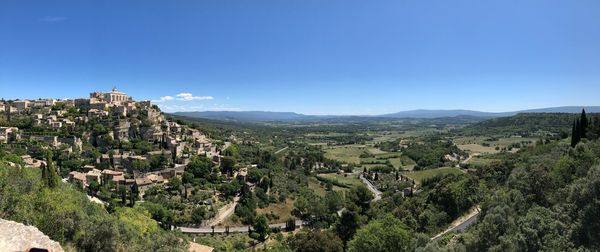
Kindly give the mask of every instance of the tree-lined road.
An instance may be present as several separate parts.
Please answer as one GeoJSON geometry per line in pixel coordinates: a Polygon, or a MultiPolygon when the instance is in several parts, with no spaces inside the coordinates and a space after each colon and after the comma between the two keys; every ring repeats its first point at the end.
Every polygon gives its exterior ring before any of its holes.
{"type": "MultiPolygon", "coordinates": [[[[197,228],[183,227],[177,227],[180,231],[184,233],[201,234],[209,234],[213,233],[213,229],[210,227],[201,227],[197,228]]],[[[252,229],[250,226],[245,226],[243,227],[229,227],[229,233],[245,233],[252,229]]],[[[286,228],[286,223],[278,223],[269,225],[270,228],[277,227],[282,229],[286,228]]],[[[226,233],[226,227],[214,227],[214,233],[226,233]]],[[[300,227],[306,224],[303,220],[296,220],[295,223],[296,227],[300,227]]]]}

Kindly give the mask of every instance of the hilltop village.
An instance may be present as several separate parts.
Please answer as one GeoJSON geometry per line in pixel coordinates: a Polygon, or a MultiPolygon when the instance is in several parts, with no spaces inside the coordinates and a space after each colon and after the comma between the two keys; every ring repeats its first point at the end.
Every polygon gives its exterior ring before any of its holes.
{"type": "MultiPolygon", "coordinates": [[[[459,251],[514,250],[510,246],[526,236],[531,252],[557,247],[556,239],[564,252],[577,248],[597,249],[598,227],[586,224],[598,209],[589,193],[599,183],[600,119],[599,114],[526,113],[508,117],[467,121],[462,118],[404,119],[353,119],[298,122],[236,123],[164,114],[150,101],[137,101],[115,88],[109,92],[93,92],[86,98],[66,99],[2,100],[0,118],[0,218],[35,227],[68,250],[97,251],[181,251],[207,245],[218,251],[268,250],[279,251],[318,251],[325,246],[332,251],[396,251],[439,251],[446,249],[459,251]],[[489,227],[502,227],[504,234],[488,233],[489,227]],[[499,216],[505,216],[518,221],[505,224],[499,216]],[[552,236],[540,236],[527,230],[546,232],[552,236]],[[408,245],[403,250],[391,239],[408,245]],[[508,241],[508,245],[496,240],[499,236],[508,241]],[[553,228],[539,228],[540,221],[553,228]]],[[[17,224],[4,222],[7,227],[17,224]]]]}
{"type": "Polygon", "coordinates": [[[66,99],[62,100],[50,99],[0,101],[0,112],[4,113],[9,120],[22,120],[25,128],[13,127],[0,127],[0,142],[16,148],[26,146],[27,153],[22,153],[21,157],[28,167],[40,167],[46,165],[45,156],[40,154],[40,149],[48,149],[59,150],[63,167],[70,167],[70,163],[81,164],[80,167],[73,167],[68,171],[59,171],[62,175],[67,175],[69,180],[86,188],[108,183],[130,187],[135,186],[141,195],[152,185],[163,184],[176,177],[180,179],[192,155],[205,156],[218,166],[220,161],[220,151],[207,136],[197,130],[166,119],[157,106],[148,101],[136,101],[126,94],[114,88],[109,92],[93,92],[86,98],[66,99]],[[81,160],[74,160],[70,157],[81,157],[81,160]]]}

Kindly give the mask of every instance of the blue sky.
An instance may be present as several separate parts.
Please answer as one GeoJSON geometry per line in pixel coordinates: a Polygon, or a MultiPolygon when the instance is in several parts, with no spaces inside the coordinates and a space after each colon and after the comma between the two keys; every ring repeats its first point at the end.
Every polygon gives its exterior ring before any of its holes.
{"type": "Polygon", "coordinates": [[[179,1],[42,1],[2,0],[0,4],[0,96],[7,99],[49,97],[82,97],[95,90],[108,90],[114,86],[138,99],[156,100],[166,111],[215,110],[250,110],[291,111],[312,114],[375,114],[414,109],[469,109],[487,111],[502,111],[566,105],[597,105],[600,92],[600,0],[491,1],[402,1],[301,0],[179,1]]]}

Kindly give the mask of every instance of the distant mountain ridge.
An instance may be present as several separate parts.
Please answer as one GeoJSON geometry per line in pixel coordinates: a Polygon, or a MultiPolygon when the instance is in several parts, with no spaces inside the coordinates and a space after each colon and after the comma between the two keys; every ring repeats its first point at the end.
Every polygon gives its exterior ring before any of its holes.
{"type": "Polygon", "coordinates": [[[185,112],[176,112],[171,114],[182,116],[217,120],[240,121],[254,121],[258,122],[279,121],[299,121],[320,120],[333,119],[356,118],[422,118],[426,119],[465,116],[485,118],[491,118],[509,116],[515,115],[519,113],[579,113],[583,109],[591,113],[600,113],[600,106],[565,106],[559,107],[532,109],[508,112],[488,112],[469,110],[428,110],[424,109],[404,111],[395,113],[369,116],[353,115],[342,116],[340,115],[308,115],[292,112],[249,111],[207,111],[185,112]]]}
{"type": "Polygon", "coordinates": [[[319,116],[305,115],[293,112],[280,112],[258,111],[199,111],[197,112],[177,112],[172,114],[188,117],[221,120],[248,121],[283,121],[304,120],[317,119],[321,117],[319,116]]]}

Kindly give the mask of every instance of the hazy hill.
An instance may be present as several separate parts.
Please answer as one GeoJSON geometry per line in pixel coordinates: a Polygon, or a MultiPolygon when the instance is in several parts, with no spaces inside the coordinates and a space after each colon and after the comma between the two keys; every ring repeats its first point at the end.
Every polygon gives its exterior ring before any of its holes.
{"type": "Polygon", "coordinates": [[[486,119],[491,118],[511,116],[521,113],[580,113],[582,108],[591,113],[600,113],[600,106],[566,106],[564,107],[558,107],[534,109],[505,112],[488,112],[468,110],[413,110],[381,115],[369,116],[342,116],[330,115],[326,116],[308,115],[292,112],[247,111],[209,111],[187,112],[177,112],[172,114],[176,115],[197,118],[201,118],[217,120],[238,121],[253,121],[257,122],[276,121],[300,121],[315,120],[338,119],[361,119],[365,120],[381,118],[449,118],[463,116],[482,118],[486,119]]]}
{"type": "MultiPolygon", "coordinates": [[[[471,125],[462,130],[467,134],[482,135],[493,135],[497,134],[512,135],[516,135],[549,134],[565,134],[569,133],[574,121],[579,115],[574,113],[561,113],[539,112],[530,112],[526,113],[520,113],[513,116],[493,118],[489,120],[482,121],[471,125]]],[[[589,114],[590,118],[593,116],[598,116],[598,114],[590,112],[589,114]]]]}
{"type": "Polygon", "coordinates": [[[189,117],[211,119],[220,120],[243,121],[282,121],[303,120],[308,118],[312,118],[314,116],[308,116],[292,112],[279,112],[257,111],[204,111],[200,112],[177,112],[173,114],[183,116],[189,117]]]}
{"type": "Polygon", "coordinates": [[[465,116],[486,117],[490,117],[509,116],[514,114],[514,112],[495,113],[491,112],[486,112],[467,110],[412,110],[408,111],[404,111],[390,114],[381,115],[381,117],[394,118],[435,118],[448,117],[465,116]]]}

